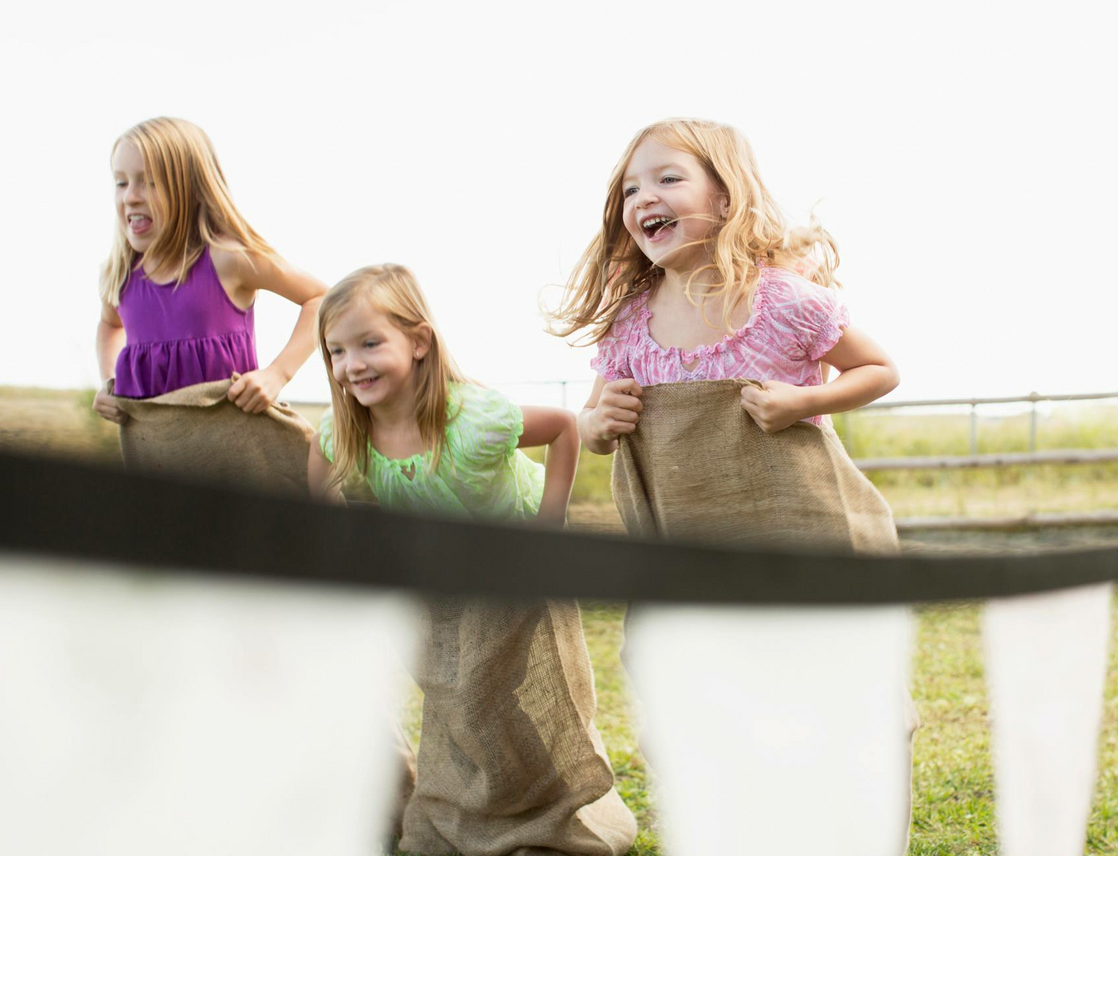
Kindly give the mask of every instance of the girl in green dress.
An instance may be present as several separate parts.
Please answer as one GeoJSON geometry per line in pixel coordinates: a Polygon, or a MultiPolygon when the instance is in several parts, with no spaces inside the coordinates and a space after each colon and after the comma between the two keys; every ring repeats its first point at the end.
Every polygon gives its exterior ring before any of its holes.
{"type": "MultiPolygon", "coordinates": [[[[430,600],[428,644],[415,672],[425,697],[416,789],[405,812],[400,850],[422,853],[625,853],[636,833],[635,821],[613,787],[613,774],[593,721],[595,702],[592,676],[577,606],[573,601],[541,601],[531,604],[455,599],[430,600]]],[[[574,415],[562,409],[521,406],[461,375],[441,340],[420,287],[408,268],[389,264],[360,269],[330,289],[319,312],[319,342],[330,377],[333,404],[311,446],[308,472],[313,493],[339,500],[341,483],[354,472],[363,476],[381,507],[470,518],[563,524],[578,459],[579,442],[574,415]],[[547,446],[546,464],[533,463],[520,448],[547,446]]]]}

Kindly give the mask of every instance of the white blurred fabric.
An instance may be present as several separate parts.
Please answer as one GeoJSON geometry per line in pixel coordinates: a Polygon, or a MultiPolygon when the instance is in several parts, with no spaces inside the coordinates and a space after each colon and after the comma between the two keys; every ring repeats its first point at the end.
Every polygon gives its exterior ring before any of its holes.
{"type": "Polygon", "coordinates": [[[1110,632],[1110,585],[1097,585],[1070,590],[988,602],[983,623],[987,680],[989,684],[1000,853],[1023,855],[1082,854],[1095,779],[1098,742],[1110,632]]]}
{"type": "Polygon", "coordinates": [[[677,854],[902,854],[906,848],[909,822],[910,736],[905,685],[914,636],[911,613],[906,607],[792,607],[644,606],[631,609],[626,638],[626,659],[644,709],[643,746],[656,780],[668,850],[677,854]]]}
{"type": "Polygon", "coordinates": [[[0,621],[4,631],[0,664],[0,854],[347,854],[374,853],[395,791],[391,714],[396,710],[399,663],[412,660],[421,628],[421,611],[403,594],[49,562],[0,555],[0,621]]]}

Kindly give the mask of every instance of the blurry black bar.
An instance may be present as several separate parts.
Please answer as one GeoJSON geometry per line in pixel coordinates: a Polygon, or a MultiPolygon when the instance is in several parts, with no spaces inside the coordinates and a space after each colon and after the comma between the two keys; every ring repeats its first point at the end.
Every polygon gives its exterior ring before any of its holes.
{"type": "Polygon", "coordinates": [[[304,501],[123,472],[112,468],[0,453],[0,552],[206,573],[498,597],[568,597],[669,602],[800,604],[885,604],[996,597],[1053,590],[1118,579],[1118,548],[1009,556],[880,558],[796,552],[746,551],[635,541],[627,538],[417,517],[376,509],[327,507],[304,501]]]}

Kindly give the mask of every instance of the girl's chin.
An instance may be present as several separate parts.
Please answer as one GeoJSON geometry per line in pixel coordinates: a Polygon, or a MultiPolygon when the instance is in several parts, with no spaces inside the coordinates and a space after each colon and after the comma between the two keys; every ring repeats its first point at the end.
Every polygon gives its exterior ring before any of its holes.
{"type": "Polygon", "coordinates": [[[708,262],[701,257],[688,256],[686,252],[680,251],[673,251],[654,256],[646,255],[653,265],[665,271],[671,271],[678,274],[688,274],[701,264],[708,262]]]}

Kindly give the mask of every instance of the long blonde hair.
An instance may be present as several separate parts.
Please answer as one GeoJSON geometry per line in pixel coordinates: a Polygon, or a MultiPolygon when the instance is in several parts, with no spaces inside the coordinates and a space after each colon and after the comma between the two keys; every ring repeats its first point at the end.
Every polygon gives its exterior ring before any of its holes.
{"type": "Polygon", "coordinates": [[[809,279],[825,286],[838,284],[833,275],[839,261],[835,240],[813,219],[808,227],[791,228],[761,179],[750,144],[734,127],[708,121],[682,118],[660,121],[641,130],[631,141],[611,175],[601,228],[584,253],[567,283],[561,305],[549,314],[549,331],[562,337],[588,328],[586,343],[595,343],[605,335],[620,310],[634,297],[655,288],[663,272],[649,261],[623,226],[623,179],[635,148],[648,137],[696,156],[727,199],[727,214],[708,243],[710,261],[691,272],[686,287],[688,298],[700,307],[710,298],[721,298],[723,323],[729,326],[732,312],[744,299],[750,302],[759,277],[758,262],[802,269],[809,279]],[[692,294],[692,281],[702,271],[714,271],[714,283],[709,289],[692,294]]]}
{"type": "MultiPolygon", "coordinates": [[[[162,230],[143,255],[157,268],[169,263],[175,267],[175,283],[180,285],[207,245],[268,255],[275,251],[247,222],[235,206],[210,139],[201,128],[185,120],[159,116],[135,125],[114,141],[112,154],[123,140],[131,143],[140,151],[146,173],[153,188],[162,230]]],[[[119,306],[120,293],[136,265],[139,255],[126,240],[124,223],[118,217],[110,255],[101,267],[100,296],[108,305],[119,306]]]]}
{"type": "Polygon", "coordinates": [[[368,446],[373,434],[373,420],[368,410],[349,394],[333,376],[331,356],[325,338],[331,324],[356,303],[364,303],[384,314],[396,328],[413,341],[423,339],[421,329],[429,330],[429,347],[425,355],[415,361],[416,421],[425,445],[432,450],[431,470],[437,466],[443,449],[448,421],[449,383],[466,381],[442,341],[426,299],[413,273],[404,266],[390,263],[361,268],[342,279],[326,293],[318,311],[318,339],[330,383],[334,424],[333,430],[334,460],[330,483],[333,487],[343,482],[354,469],[364,475],[368,467],[368,446]]]}

